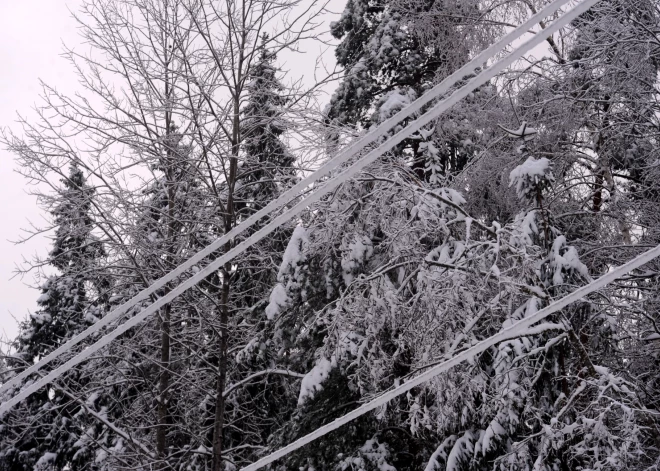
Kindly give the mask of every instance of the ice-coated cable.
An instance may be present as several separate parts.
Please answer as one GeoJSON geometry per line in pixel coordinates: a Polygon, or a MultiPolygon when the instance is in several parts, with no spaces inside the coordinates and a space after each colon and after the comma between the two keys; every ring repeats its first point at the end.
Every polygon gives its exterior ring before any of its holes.
{"type": "MultiPolygon", "coordinates": [[[[570,0],[555,0],[491,46],[483,51],[472,60],[410,104],[366,134],[349,145],[317,170],[303,179],[276,199],[223,236],[162,277],[156,280],[150,285],[132,298],[113,310],[94,324],[42,358],[36,363],[19,374],[0,385],[0,394],[10,388],[18,384],[35,372],[88,337],[122,316],[139,303],[213,253],[230,240],[243,232],[264,217],[283,206],[299,195],[307,187],[353,157],[367,145],[384,136],[388,131],[402,120],[417,112],[427,104],[445,93],[467,74],[473,73],[476,68],[482,66],[487,60],[496,55],[545,17],[549,16],[570,0]]],[[[194,279],[201,280],[203,276],[199,276],[194,279]]]]}
{"type": "MultiPolygon", "coordinates": [[[[587,10],[599,0],[585,0],[537,33],[517,48],[471,79],[467,84],[437,103],[432,108],[339,174],[326,181],[322,186],[296,205],[276,217],[261,229],[174,288],[168,293],[79,353],[41,378],[28,385],[13,397],[0,405],[0,416],[16,404],[109,344],[113,340],[134,326],[188,289],[194,286],[227,262],[268,235],[284,223],[302,212],[310,205],[318,201],[325,195],[347,181],[369,164],[432,121],[480,86],[486,83],[529,51],[547,39],[549,36],[587,10]]],[[[172,278],[183,274],[189,261],[174,269],[172,278]]],[[[90,335],[101,328],[94,329],[101,321],[84,331],[90,335]]],[[[63,353],[82,340],[73,341],[76,337],[64,345],[70,345],[63,353]]],[[[236,235],[235,229],[219,240],[236,235]]],[[[112,315],[117,318],[113,311],[104,318],[112,315]]],[[[35,364],[33,372],[40,367],[35,364]]],[[[527,29],[519,31],[519,36],[527,29]]]]}
{"type": "Polygon", "coordinates": [[[430,369],[409,381],[385,393],[373,400],[328,424],[323,426],[269,455],[241,469],[240,471],[255,471],[279,459],[363,415],[383,405],[404,393],[478,354],[499,343],[516,337],[523,336],[530,332],[529,327],[557,311],[595,291],[635,269],[647,263],[660,255],[660,244],[658,246],[646,252],[597,279],[531,315],[515,323],[496,334],[484,340],[430,369]]]}

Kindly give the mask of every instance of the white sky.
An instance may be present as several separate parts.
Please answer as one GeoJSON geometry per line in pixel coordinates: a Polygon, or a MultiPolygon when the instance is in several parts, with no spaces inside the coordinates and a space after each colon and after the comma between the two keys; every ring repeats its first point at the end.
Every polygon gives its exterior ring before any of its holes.
{"type": "MultiPolygon", "coordinates": [[[[76,80],[66,62],[58,56],[62,50],[62,41],[73,46],[80,43],[68,8],[75,11],[79,4],[79,0],[0,0],[0,127],[15,127],[16,112],[30,117],[30,109],[37,103],[40,90],[39,78],[64,90],[71,90],[76,80]]],[[[36,253],[45,254],[49,243],[43,236],[18,247],[10,241],[20,238],[20,229],[27,226],[28,219],[39,225],[45,216],[37,206],[35,197],[27,195],[26,180],[15,172],[14,156],[0,148],[0,335],[13,338],[17,332],[17,325],[12,316],[20,320],[36,307],[37,291],[28,287],[25,283],[33,283],[32,277],[10,279],[17,263],[21,262],[23,256],[30,258],[36,253]]]]}
{"type": "MultiPolygon", "coordinates": [[[[85,48],[77,34],[76,23],[71,17],[70,11],[77,11],[83,0],[0,0],[0,127],[10,127],[20,135],[20,131],[15,122],[18,113],[29,118],[32,114],[31,109],[39,103],[40,86],[39,79],[65,92],[71,93],[77,88],[77,80],[68,63],[60,56],[65,42],[68,47],[85,48]]],[[[43,225],[45,214],[37,205],[36,198],[28,194],[29,188],[24,177],[16,173],[17,166],[12,155],[0,147],[0,338],[14,338],[18,331],[17,323],[37,308],[36,301],[40,293],[29,285],[35,285],[33,276],[27,275],[22,280],[17,277],[12,279],[16,265],[21,263],[24,257],[30,259],[36,254],[46,255],[50,244],[46,236],[37,237],[27,243],[16,246],[13,242],[21,237],[21,228],[28,227],[31,220],[36,226],[43,225]]],[[[320,50],[320,45],[316,42],[305,48],[311,60],[301,61],[299,57],[279,57],[286,69],[301,69],[300,75],[312,75],[314,60],[320,50]]],[[[346,0],[331,0],[331,9],[340,13],[346,0]]],[[[325,53],[325,63],[330,67],[333,63],[332,50],[325,53]]]]}

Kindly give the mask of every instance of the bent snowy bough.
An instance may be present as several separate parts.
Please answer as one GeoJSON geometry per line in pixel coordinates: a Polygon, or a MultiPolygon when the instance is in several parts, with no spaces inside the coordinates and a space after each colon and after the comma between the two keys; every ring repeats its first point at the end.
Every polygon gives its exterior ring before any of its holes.
{"type": "Polygon", "coordinates": [[[544,308],[504,329],[498,333],[457,354],[405,383],[387,392],[345,415],[299,439],[250,465],[244,467],[240,471],[256,471],[281,458],[369,412],[382,406],[397,397],[459,364],[472,358],[498,343],[518,337],[535,334],[542,330],[546,330],[558,327],[554,324],[550,325],[534,325],[559,310],[579,300],[656,258],[660,256],[660,244],[658,246],[640,255],[632,260],[562,298],[553,302],[544,308]]]}
{"type": "MultiPolygon", "coordinates": [[[[439,101],[430,109],[342,172],[328,180],[317,190],[288,210],[273,219],[260,230],[235,247],[213,261],[162,297],[82,351],[44,376],[25,387],[14,396],[0,405],[0,416],[27,397],[85,360],[184,292],[197,284],[223,265],[268,235],[342,184],[350,179],[381,156],[434,120],[472,92],[496,76],[550,36],[593,6],[598,0],[586,0],[571,9],[504,57],[476,75],[463,86],[449,96],[439,101]]],[[[293,188],[259,212],[172,271],[74,338],[19,375],[0,386],[0,393],[15,385],[57,357],[113,321],[118,319],[136,304],[145,299],[166,283],[185,274],[187,270],[265,216],[298,195],[290,195],[293,190],[299,191],[305,188],[301,182],[293,188]],[[282,202],[287,194],[287,201],[282,202]]],[[[449,91],[460,80],[480,66],[488,58],[500,52],[510,43],[527,32],[528,28],[564,4],[567,0],[556,0],[467,64],[419,99],[409,105],[366,136],[331,160],[314,174],[315,179],[327,174],[352,157],[370,142],[385,136],[390,127],[419,110],[427,103],[449,91]]]]}

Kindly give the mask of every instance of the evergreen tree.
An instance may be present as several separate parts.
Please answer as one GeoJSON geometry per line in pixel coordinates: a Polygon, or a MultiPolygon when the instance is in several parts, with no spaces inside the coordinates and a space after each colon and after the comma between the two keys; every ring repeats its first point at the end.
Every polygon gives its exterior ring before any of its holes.
{"type": "MultiPolygon", "coordinates": [[[[255,379],[232,392],[226,403],[227,420],[236,425],[224,435],[228,447],[238,447],[248,443],[252,446],[236,453],[234,458],[246,462],[256,460],[255,448],[268,446],[272,433],[284,424],[295,404],[292,385],[297,380],[296,371],[269,342],[271,331],[264,314],[271,288],[276,281],[281,258],[292,230],[287,223],[235,259],[235,272],[231,274],[231,333],[228,349],[238,352],[231,356],[228,369],[228,382],[235,383],[255,375],[255,379]],[[267,371],[279,371],[279,374],[263,374],[267,371]],[[291,368],[291,375],[281,373],[291,368]]],[[[268,36],[264,35],[253,66],[250,70],[249,82],[246,88],[246,103],[242,110],[244,132],[241,144],[241,167],[238,175],[235,206],[238,223],[252,215],[294,184],[297,177],[295,157],[286,144],[285,135],[290,126],[285,115],[288,89],[277,78],[280,71],[276,65],[276,55],[267,49],[268,36]]],[[[258,223],[239,238],[244,239],[262,227],[264,223],[258,223]]]]}
{"type": "MultiPolygon", "coordinates": [[[[657,80],[660,55],[655,43],[659,30],[659,18],[656,4],[645,0],[606,0],[597,4],[573,23],[572,39],[557,54],[550,73],[539,76],[517,97],[526,118],[541,121],[545,128],[537,149],[552,157],[558,179],[554,186],[553,205],[557,213],[566,215],[555,220],[555,225],[568,239],[572,239],[590,273],[600,275],[638,254],[637,244],[654,245],[660,243],[658,208],[660,201],[657,140],[651,130],[658,127],[657,80]]],[[[649,371],[657,371],[657,343],[651,339],[655,329],[648,326],[658,318],[655,289],[658,277],[657,261],[630,275],[630,280],[609,286],[606,292],[611,301],[600,310],[586,311],[574,318],[574,328],[592,356],[600,363],[634,383],[644,404],[650,409],[657,408],[657,386],[660,376],[649,371]],[[634,308],[616,299],[627,296],[631,289],[640,294],[640,305],[634,308]],[[646,313],[640,316],[641,304],[646,313]]],[[[648,449],[657,448],[658,420],[648,420],[643,437],[648,449]]]]}
{"type": "MultiPolygon", "coordinates": [[[[301,384],[297,406],[289,425],[273,438],[278,444],[286,443],[333,420],[359,404],[525,317],[589,280],[589,271],[555,223],[554,211],[547,207],[555,188],[551,161],[524,153],[512,153],[519,164],[509,172],[522,209],[513,222],[484,224],[465,212],[466,197],[449,187],[438,190],[409,181],[405,171],[388,161],[375,166],[358,182],[347,184],[327,203],[316,206],[308,228],[294,231],[266,312],[277,327],[273,343],[281,346],[308,372],[301,384]]],[[[317,442],[313,451],[303,450],[289,456],[280,469],[392,469],[467,470],[603,469],[644,462],[639,459],[646,415],[630,382],[601,362],[604,349],[598,342],[608,322],[597,314],[597,296],[565,308],[527,334],[503,343],[394,400],[373,415],[367,415],[317,442]]]]}
{"type": "Polygon", "coordinates": [[[283,112],[288,99],[285,88],[277,78],[278,70],[275,65],[276,55],[267,49],[268,36],[264,35],[258,53],[257,61],[251,69],[247,89],[247,105],[242,109],[244,130],[242,145],[243,164],[239,178],[241,190],[239,199],[246,210],[238,213],[243,217],[247,217],[251,212],[255,212],[277,197],[282,190],[291,185],[295,178],[294,157],[282,140],[288,126],[283,112]]]}
{"type": "MultiPolygon", "coordinates": [[[[73,163],[67,178],[63,179],[63,188],[56,198],[52,213],[55,229],[53,247],[49,254],[48,263],[57,270],[56,274],[47,277],[41,288],[42,293],[37,302],[40,308],[21,325],[21,331],[14,346],[16,352],[10,365],[19,370],[53,350],[84,329],[102,315],[105,308],[103,301],[107,295],[104,291],[108,284],[106,278],[100,275],[99,262],[104,255],[102,244],[92,232],[93,226],[91,207],[94,190],[86,184],[82,170],[73,163]],[[90,290],[97,296],[90,297],[90,290]]],[[[5,426],[0,429],[0,470],[64,469],[84,469],[89,463],[90,453],[74,445],[85,432],[82,422],[75,417],[85,415],[85,408],[70,393],[80,379],[80,372],[73,372],[51,388],[45,388],[33,395],[9,417],[5,426]]]]}
{"type": "MultiPolygon", "coordinates": [[[[409,0],[391,0],[380,2],[365,0],[349,0],[340,19],[331,26],[331,33],[341,41],[336,50],[337,63],[345,68],[345,76],[332,97],[328,110],[328,120],[337,124],[367,128],[390,117],[466,62],[471,48],[475,46],[475,32],[487,37],[490,32],[486,22],[478,24],[475,18],[484,18],[488,14],[479,10],[479,3],[472,0],[461,0],[456,2],[409,0]]],[[[478,124],[470,110],[476,103],[483,104],[493,97],[493,88],[485,85],[470,98],[450,112],[439,123],[430,126],[414,137],[401,143],[399,155],[410,162],[418,177],[439,185],[443,179],[462,170],[476,146],[485,137],[474,130],[478,124]]]]}
{"type": "MultiPolygon", "coordinates": [[[[269,36],[264,35],[257,56],[258,60],[251,69],[247,89],[246,104],[242,111],[244,133],[241,145],[241,169],[238,175],[235,206],[237,222],[244,220],[265,206],[294,183],[296,179],[295,159],[283,140],[288,125],[284,112],[287,100],[286,89],[279,81],[277,75],[279,71],[275,65],[276,56],[265,47],[269,36]]],[[[263,300],[275,279],[277,265],[273,263],[272,256],[283,252],[291,230],[285,226],[275,231],[268,239],[254,246],[241,256],[238,272],[234,275],[239,286],[240,298],[236,300],[241,306],[250,307],[263,300]]],[[[257,224],[245,234],[248,236],[255,232],[262,226],[257,224]]]]}
{"type": "MultiPolygon", "coordinates": [[[[113,342],[99,354],[16,407],[0,424],[0,470],[159,469],[232,471],[312,431],[422,371],[499,332],[660,241],[657,78],[659,24],[649,0],[605,0],[549,41],[548,56],[488,84],[312,207],[295,225],[284,225],[113,342]],[[515,119],[521,128],[504,134],[515,119]]],[[[14,358],[0,359],[0,373],[6,376],[52,350],[112,307],[117,306],[268,204],[297,179],[295,157],[287,146],[289,91],[279,82],[272,37],[255,43],[262,19],[279,10],[282,2],[222,11],[183,1],[133,3],[129,16],[116,2],[90,2],[101,27],[84,27],[92,43],[119,61],[132,96],[116,95],[99,74],[90,76],[90,89],[111,95],[103,112],[65,98],[48,109],[77,122],[93,150],[86,154],[105,188],[97,198],[75,165],[53,207],[56,230],[50,261],[58,273],[43,284],[38,311],[23,325],[14,358]],[[93,234],[93,225],[104,232],[103,247],[93,234]],[[105,270],[113,275],[112,285],[100,274],[105,270]]],[[[446,471],[637,470],[659,468],[658,422],[660,345],[659,267],[657,261],[559,311],[519,336],[500,343],[273,465],[274,470],[446,471]]],[[[475,0],[351,0],[331,31],[341,41],[336,57],[346,73],[324,116],[333,124],[363,130],[386,119],[465,62],[474,48],[522,11],[534,10],[534,2],[482,2],[475,0]]],[[[50,122],[29,127],[29,139],[11,142],[30,172],[39,175],[68,153],[66,137],[50,122]]],[[[205,265],[207,259],[126,313],[132,316],[205,265]]],[[[228,243],[209,258],[214,259],[254,233],[263,222],[228,243]]]]}
{"type": "Polygon", "coordinates": [[[23,325],[18,347],[18,351],[29,362],[51,351],[86,327],[98,310],[86,310],[92,304],[98,307],[98,302],[89,303],[86,284],[93,287],[99,287],[94,271],[99,258],[103,256],[103,247],[92,233],[93,223],[90,212],[93,189],[87,186],[82,172],[77,166],[72,165],[68,178],[62,180],[64,188],[52,213],[56,227],[52,250],[49,255],[49,264],[57,270],[58,274],[47,278],[41,288],[42,294],[36,302],[41,308],[23,325]]]}

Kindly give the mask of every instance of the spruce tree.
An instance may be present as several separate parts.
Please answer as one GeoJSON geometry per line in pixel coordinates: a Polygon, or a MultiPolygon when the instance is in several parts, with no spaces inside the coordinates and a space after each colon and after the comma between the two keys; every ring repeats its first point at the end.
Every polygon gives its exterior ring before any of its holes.
{"type": "MultiPolygon", "coordinates": [[[[276,55],[267,48],[268,36],[263,35],[256,62],[250,71],[245,104],[242,115],[244,133],[241,145],[241,167],[238,175],[235,206],[238,223],[264,207],[295,183],[296,177],[295,157],[285,142],[285,135],[290,124],[286,120],[285,111],[288,100],[287,89],[279,80],[278,76],[281,72],[276,65],[276,55]]],[[[276,282],[279,264],[291,232],[291,226],[287,223],[235,259],[236,270],[232,275],[231,301],[233,309],[229,350],[239,350],[230,360],[227,376],[231,384],[255,374],[259,375],[266,370],[280,370],[290,367],[268,341],[273,332],[264,313],[272,285],[276,282]]],[[[285,375],[263,375],[233,392],[226,402],[227,419],[237,424],[236,431],[225,434],[228,448],[248,442],[253,446],[267,446],[272,434],[295,406],[290,386],[297,380],[285,375]]],[[[248,449],[236,456],[248,462],[257,457],[248,449]]],[[[247,237],[262,227],[260,222],[240,237],[247,237]]]]}
{"type": "Polygon", "coordinates": [[[62,180],[64,188],[52,213],[56,227],[52,250],[49,254],[49,264],[57,270],[58,274],[48,277],[41,287],[42,293],[36,303],[41,307],[22,327],[18,350],[29,362],[51,351],[84,328],[92,313],[86,313],[86,308],[90,306],[88,298],[86,284],[97,284],[93,272],[97,259],[103,255],[102,245],[92,233],[93,223],[90,212],[93,189],[86,184],[84,174],[76,165],[72,165],[68,177],[62,180]]]}
{"type": "MultiPolygon", "coordinates": [[[[104,252],[102,244],[92,232],[93,226],[91,207],[94,190],[87,185],[83,171],[73,163],[67,177],[62,179],[63,187],[55,199],[52,215],[55,229],[53,243],[48,260],[57,273],[47,277],[41,288],[41,295],[37,301],[39,309],[20,325],[20,332],[14,346],[16,352],[11,362],[12,367],[20,369],[32,363],[50,352],[95,321],[102,314],[104,293],[97,291],[108,285],[99,274],[98,263],[104,252]],[[89,295],[90,288],[96,292],[96,300],[89,295]]],[[[80,372],[73,372],[52,387],[46,388],[31,396],[8,417],[6,425],[0,429],[0,470],[65,469],[81,469],[86,466],[91,455],[89,451],[75,445],[85,430],[81,423],[85,410],[69,393],[80,378],[80,372]]]]}
{"type": "MultiPolygon", "coordinates": [[[[241,147],[242,166],[238,178],[235,205],[238,223],[264,207],[295,182],[295,159],[283,140],[287,125],[284,109],[287,100],[285,87],[279,82],[277,75],[279,71],[275,65],[276,55],[269,51],[265,45],[269,36],[263,36],[261,46],[258,52],[258,59],[251,71],[247,88],[247,102],[242,112],[244,134],[241,147]]],[[[262,300],[275,279],[277,267],[271,260],[272,254],[282,254],[291,231],[287,226],[283,226],[265,240],[248,250],[242,257],[241,267],[236,275],[238,284],[253,288],[248,290],[239,289],[241,295],[239,303],[247,308],[262,300]]],[[[260,228],[259,223],[245,234],[250,235],[260,228]]]]}
{"type": "MultiPolygon", "coordinates": [[[[345,76],[332,97],[328,112],[328,120],[337,125],[352,125],[361,128],[368,128],[389,118],[467,61],[475,25],[473,19],[482,15],[478,8],[478,2],[467,0],[453,2],[389,0],[381,2],[365,0],[349,0],[340,19],[332,24],[331,31],[335,38],[342,39],[335,52],[338,64],[345,68],[345,76]]],[[[445,115],[441,121],[402,143],[400,155],[407,158],[419,178],[438,185],[444,177],[460,171],[466,164],[481,136],[475,133],[473,118],[467,110],[471,101],[483,102],[493,95],[493,90],[486,85],[465,103],[445,115]]],[[[481,23],[481,34],[487,34],[488,27],[481,23]]]]}
{"type": "Polygon", "coordinates": [[[242,218],[259,210],[273,199],[295,179],[294,157],[282,139],[287,129],[287,123],[283,111],[287,101],[286,90],[277,77],[279,71],[275,65],[276,55],[267,49],[268,36],[262,36],[262,43],[258,52],[258,60],[251,71],[247,88],[247,103],[243,110],[244,134],[242,143],[243,165],[239,179],[242,191],[238,193],[243,204],[237,206],[242,218]]]}

